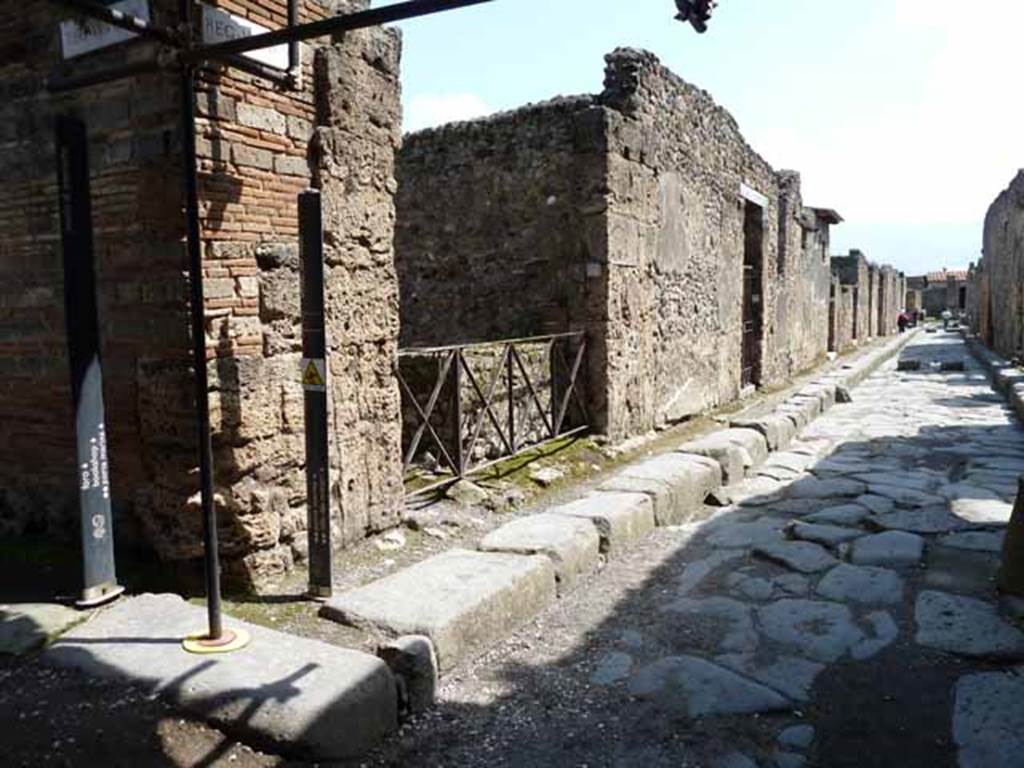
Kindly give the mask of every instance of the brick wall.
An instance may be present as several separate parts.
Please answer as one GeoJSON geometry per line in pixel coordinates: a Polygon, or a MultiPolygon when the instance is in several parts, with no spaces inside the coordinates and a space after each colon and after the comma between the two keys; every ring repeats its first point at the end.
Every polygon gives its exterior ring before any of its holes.
{"type": "MultiPolygon", "coordinates": [[[[348,68],[345,78],[315,67],[314,48],[330,41],[303,44],[301,88],[289,91],[235,70],[204,70],[197,99],[200,209],[217,504],[227,574],[256,586],[278,575],[304,554],[305,503],[302,392],[298,382],[301,349],[296,194],[313,182],[323,184],[330,266],[327,287],[334,381],[331,408],[337,542],[344,543],[393,523],[400,505],[397,390],[390,374],[397,331],[397,287],[391,263],[393,159],[398,132],[398,40],[394,33],[377,30],[350,34],[330,47],[348,68]],[[379,269],[372,277],[373,292],[354,291],[372,272],[364,270],[366,250],[379,269]],[[339,110],[346,111],[346,133],[338,135],[339,110]]],[[[62,305],[62,279],[52,118],[59,111],[83,116],[91,139],[93,208],[115,531],[132,531],[165,560],[188,560],[201,555],[195,427],[190,351],[176,74],[152,75],[55,98],[44,92],[42,79],[58,59],[57,17],[46,4],[32,4],[23,15],[0,23],[0,91],[3,95],[0,163],[6,183],[0,191],[0,368],[3,477],[0,494],[0,531],[17,535],[33,529],[76,534],[74,446],[62,305]]],[[[286,24],[285,0],[224,0],[212,4],[270,28],[286,24]]],[[[76,72],[152,55],[149,44],[134,42],[75,60],[76,72]]],[[[363,0],[325,4],[303,2],[300,22],[368,5],[363,0]]],[[[155,24],[174,24],[176,4],[151,0],[155,24]]]]}

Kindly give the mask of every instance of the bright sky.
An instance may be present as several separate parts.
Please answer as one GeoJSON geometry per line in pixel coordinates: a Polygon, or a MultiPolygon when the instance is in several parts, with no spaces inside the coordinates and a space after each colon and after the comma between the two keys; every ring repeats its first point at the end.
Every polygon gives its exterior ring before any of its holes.
{"type": "Polygon", "coordinates": [[[674,0],[498,0],[404,23],[403,93],[407,131],[467,118],[561,95],[601,91],[604,54],[620,45],[650,49],[683,78],[707,90],[734,115],[749,143],[778,169],[791,168],[801,171],[806,204],[838,209],[847,222],[834,230],[833,247],[838,254],[852,247],[913,274],[943,267],[964,267],[979,255],[983,217],[988,206],[1024,164],[1024,102],[1019,85],[1024,7],[1022,0],[721,0],[708,32],[703,37],[673,20],[674,0]]]}

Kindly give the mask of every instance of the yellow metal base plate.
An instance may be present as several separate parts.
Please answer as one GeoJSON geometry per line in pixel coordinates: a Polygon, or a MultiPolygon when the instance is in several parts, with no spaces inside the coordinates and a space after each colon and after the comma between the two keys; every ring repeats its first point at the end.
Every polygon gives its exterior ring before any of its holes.
{"type": "Polygon", "coordinates": [[[248,645],[252,639],[245,629],[229,629],[225,628],[221,638],[215,641],[210,640],[207,633],[195,633],[188,636],[182,641],[182,648],[189,653],[207,655],[228,653],[240,650],[248,645]]]}

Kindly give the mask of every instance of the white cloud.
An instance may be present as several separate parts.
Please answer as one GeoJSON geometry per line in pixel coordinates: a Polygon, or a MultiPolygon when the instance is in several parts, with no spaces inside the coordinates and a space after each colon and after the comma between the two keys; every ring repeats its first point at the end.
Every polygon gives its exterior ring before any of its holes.
{"type": "Polygon", "coordinates": [[[410,132],[433,127],[456,121],[473,119],[490,114],[494,111],[482,98],[472,93],[450,93],[446,94],[422,94],[414,96],[407,104],[404,111],[404,130],[410,132]]]}

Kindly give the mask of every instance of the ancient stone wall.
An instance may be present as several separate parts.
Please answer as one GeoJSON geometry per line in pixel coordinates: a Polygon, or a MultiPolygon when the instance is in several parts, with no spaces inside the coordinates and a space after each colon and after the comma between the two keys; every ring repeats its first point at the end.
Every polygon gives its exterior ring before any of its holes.
{"type": "MultiPolygon", "coordinates": [[[[152,74],[61,95],[47,93],[44,81],[62,62],[58,25],[65,16],[46,3],[27,3],[16,10],[10,5],[0,23],[0,240],[0,534],[15,536],[30,532],[75,539],[78,533],[75,446],[65,325],[63,271],[56,170],[55,117],[64,113],[84,120],[89,138],[95,269],[97,274],[101,355],[103,361],[111,487],[118,540],[139,530],[132,506],[136,489],[157,469],[139,448],[142,433],[163,420],[148,408],[149,397],[140,385],[147,359],[185,360],[189,350],[182,220],[173,214],[181,208],[178,90],[174,76],[152,74]]],[[[72,59],[67,72],[81,74],[152,56],[154,51],[149,44],[136,42],[72,59]]],[[[173,23],[176,4],[158,1],[150,3],[155,24],[173,23]]],[[[158,397],[168,411],[190,400],[189,394],[170,387],[158,397]]]]}
{"type": "Polygon", "coordinates": [[[869,278],[870,268],[867,259],[861,251],[853,250],[846,256],[833,256],[831,260],[832,268],[841,285],[850,287],[853,310],[851,314],[849,336],[852,341],[859,343],[870,338],[871,287],[869,278]]]}
{"type": "MultiPolygon", "coordinates": [[[[301,87],[287,90],[233,69],[203,74],[196,106],[208,366],[220,530],[227,575],[255,585],[285,571],[304,550],[305,498],[296,194],[312,182],[323,188],[327,259],[327,320],[331,356],[332,498],[340,544],[395,523],[401,499],[398,394],[392,372],[397,342],[397,285],[392,258],[394,157],[399,131],[398,80],[399,42],[394,33],[375,30],[340,38],[314,61],[314,46],[303,44],[301,87]]],[[[27,26],[0,30],[9,51],[28,40],[30,47],[0,64],[0,85],[9,91],[3,161],[23,186],[4,188],[0,216],[4,223],[0,268],[12,276],[3,286],[28,298],[3,300],[0,330],[10,346],[0,348],[0,365],[11,369],[2,403],[12,481],[5,483],[0,515],[16,533],[26,528],[24,509],[68,508],[75,497],[73,447],[61,298],[60,243],[57,216],[51,117],[58,109],[83,115],[92,139],[93,201],[115,532],[135,526],[161,559],[189,560],[201,554],[196,445],[190,352],[176,77],[149,76],[55,100],[42,90],[42,77],[58,58],[55,15],[45,10],[27,26]]],[[[223,6],[270,29],[286,23],[286,2],[248,0],[223,6]]],[[[75,61],[79,71],[150,53],[137,42],[75,61]]],[[[302,4],[300,22],[369,4],[363,0],[302,4]]],[[[173,25],[175,8],[156,3],[154,22],[173,25]]]]}
{"type": "Polygon", "coordinates": [[[990,345],[997,353],[1008,357],[1020,354],[1024,346],[1024,279],[1024,193],[1024,171],[1020,171],[1005,190],[997,197],[987,212],[984,227],[982,269],[987,278],[991,322],[990,345]]]}
{"type": "Polygon", "coordinates": [[[402,345],[443,345],[517,338],[571,330],[584,319],[578,303],[586,291],[588,253],[600,244],[604,200],[599,195],[604,177],[600,110],[591,107],[593,98],[583,97],[540,104],[474,122],[458,123],[406,136],[398,164],[396,250],[401,289],[402,345]]]}
{"type": "Polygon", "coordinates": [[[598,96],[562,99],[472,123],[459,124],[407,137],[400,161],[396,254],[402,287],[403,341],[436,344],[582,328],[589,333],[589,399],[596,428],[619,439],[730,401],[740,390],[745,205],[757,205],[761,270],[755,289],[763,319],[761,384],[771,384],[813,364],[827,350],[828,224],[803,207],[796,173],[777,173],[745,143],[733,119],[705,93],[676,77],[647,52],[619,49],[607,57],[605,92],[598,96]]]}
{"type": "Polygon", "coordinates": [[[856,310],[853,286],[838,284],[834,304],[834,351],[841,353],[847,352],[854,347],[856,341],[852,336],[854,314],[856,310]]]}

